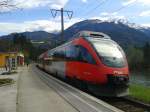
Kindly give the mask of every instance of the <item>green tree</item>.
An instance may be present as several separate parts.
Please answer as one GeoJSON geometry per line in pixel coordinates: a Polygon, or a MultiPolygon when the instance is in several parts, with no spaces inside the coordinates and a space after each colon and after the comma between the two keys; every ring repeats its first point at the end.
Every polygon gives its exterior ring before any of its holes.
{"type": "Polygon", "coordinates": [[[38,50],[37,51],[36,47],[34,47],[30,40],[25,36],[22,34],[14,33],[12,34],[13,36],[13,46],[17,49],[19,50],[17,51],[20,51],[24,53],[26,61],[27,60],[29,60],[29,58],[33,60],[35,60],[37,58],[37,54],[38,50]]]}
{"type": "Polygon", "coordinates": [[[147,41],[147,44],[146,42],[143,48],[144,56],[144,64],[145,68],[149,69],[150,67],[150,45],[147,41]]]}
{"type": "Polygon", "coordinates": [[[137,48],[133,46],[129,46],[127,50],[127,58],[130,69],[135,69],[133,70],[142,69],[142,64],[144,59],[143,58],[143,53],[141,49],[139,48],[137,48]]]}

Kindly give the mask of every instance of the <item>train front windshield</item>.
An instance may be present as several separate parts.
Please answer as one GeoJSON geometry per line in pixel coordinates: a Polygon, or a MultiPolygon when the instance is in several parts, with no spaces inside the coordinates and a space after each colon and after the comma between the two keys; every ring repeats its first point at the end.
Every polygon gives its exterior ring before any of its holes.
{"type": "Polygon", "coordinates": [[[99,41],[95,41],[91,42],[93,43],[93,45],[98,53],[101,59],[104,64],[110,67],[124,67],[126,65],[126,61],[125,58],[124,53],[120,47],[115,43],[111,41],[103,40],[99,41]]]}

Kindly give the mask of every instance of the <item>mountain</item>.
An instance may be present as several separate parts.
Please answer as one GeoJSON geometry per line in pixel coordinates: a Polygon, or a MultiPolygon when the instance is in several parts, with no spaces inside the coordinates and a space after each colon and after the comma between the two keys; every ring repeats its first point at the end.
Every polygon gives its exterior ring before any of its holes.
{"type": "Polygon", "coordinates": [[[41,41],[49,39],[55,37],[55,34],[46,32],[44,31],[37,31],[33,32],[24,32],[23,35],[24,35],[31,40],[36,40],[41,41]]]}
{"type": "Polygon", "coordinates": [[[146,35],[150,36],[150,28],[140,28],[140,30],[146,34],[146,35]]]}
{"type": "MultiPolygon", "coordinates": [[[[55,44],[55,38],[53,37],[56,37],[56,34],[50,33],[43,31],[36,31],[32,32],[26,32],[18,33],[16,34],[23,35],[27,38],[31,40],[32,44],[36,47],[43,49],[48,49],[54,46],[55,44]]],[[[0,38],[0,43],[4,43],[6,40],[8,43],[8,40],[12,40],[14,36],[15,33],[13,33],[8,35],[2,36],[0,38]]],[[[0,51],[4,51],[3,49],[5,48],[0,48],[0,51]]],[[[4,46],[6,47],[5,44],[4,46]]]]}
{"type": "MultiPolygon", "coordinates": [[[[76,23],[68,28],[64,31],[64,38],[66,41],[73,37],[73,35],[80,31],[85,30],[87,30],[101,32],[108,34],[111,38],[117,42],[122,46],[134,45],[139,46],[143,46],[146,42],[150,42],[150,27],[144,27],[140,25],[134,24],[136,23],[131,23],[126,20],[104,20],[93,19],[89,20],[86,20],[76,23]]],[[[60,34],[56,33],[50,33],[43,31],[36,31],[32,32],[26,32],[20,33],[18,34],[22,34],[31,40],[31,42],[33,42],[35,46],[40,46],[44,48],[51,48],[55,46],[56,45],[54,44],[59,42],[60,34]]],[[[1,35],[0,39],[4,39],[3,38],[7,39],[11,39],[13,38],[13,34],[8,34],[10,35],[2,36],[1,35]]]]}
{"type": "MultiPolygon", "coordinates": [[[[18,33],[18,34],[26,36],[28,39],[35,41],[41,41],[48,40],[55,37],[56,35],[57,34],[50,33],[43,31],[36,31],[32,32],[26,32],[18,33]]],[[[13,33],[8,35],[2,36],[1,35],[0,39],[5,39],[3,38],[8,39],[12,39],[13,37],[13,33]]]]}
{"type": "Polygon", "coordinates": [[[104,21],[96,19],[92,19],[94,20],[86,20],[76,23],[67,29],[65,30],[64,35],[65,40],[67,40],[72,37],[72,36],[78,32],[83,30],[87,30],[101,32],[108,34],[110,37],[121,45],[123,46],[132,45],[130,44],[134,45],[141,46],[145,44],[146,42],[150,42],[150,28],[146,28],[141,26],[135,25],[137,24],[129,23],[128,21],[118,20],[114,20],[104,21]]]}

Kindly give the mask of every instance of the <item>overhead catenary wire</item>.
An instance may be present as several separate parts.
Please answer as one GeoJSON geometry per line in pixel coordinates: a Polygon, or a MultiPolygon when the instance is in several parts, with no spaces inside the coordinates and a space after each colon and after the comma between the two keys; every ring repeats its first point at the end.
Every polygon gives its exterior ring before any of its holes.
{"type": "MultiPolygon", "coordinates": [[[[84,14],[84,15],[88,16],[86,15],[90,15],[93,14],[94,11],[96,11],[96,9],[100,7],[102,5],[108,1],[109,0],[105,0],[103,1],[95,7],[84,14]]],[[[122,10],[128,7],[136,2],[138,0],[136,0],[131,3],[127,5],[126,5],[114,10],[115,11],[109,12],[112,14],[113,13],[117,13],[122,10]]],[[[109,15],[112,16],[114,15],[109,15]]],[[[97,1],[98,1],[99,0],[97,0],[97,1]]]]}
{"type": "MultiPolygon", "coordinates": [[[[87,12],[87,8],[88,10],[89,8],[91,5],[92,4],[85,3],[83,3],[87,5],[82,5],[82,9],[86,9],[87,12]]],[[[98,4],[99,3],[99,0],[94,0],[93,3],[96,4],[94,3],[98,4]],[[97,1],[98,3],[96,3],[97,1]]],[[[80,16],[83,15],[85,15],[85,11],[81,11],[83,12],[80,12],[80,16]]],[[[78,18],[79,20],[83,20],[83,18],[79,17],[78,18]]],[[[77,9],[81,8],[81,6],[80,6],[75,9],[77,9]]]]}
{"type": "MultiPolygon", "coordinates": [[[[86,9],[86,12],[88,8],[89,10],[89,8],[91,5],[92,4],[84,3],[88,5],[83,5],[85,6],[81,8],[86,9]]],[[[99,2],[99,0],[96,0],[92,3],[96,4],[100,3],[99,2]],[[96,3],[96,2],[97,2],[98,3],[96,3]]],[[[85,13],[84,11],[80,13],[82,14],[81,15],[85,13]]],[[[94,4],[94,6],[95,6],[95,5],[94,4]]]]}
{"type": "MultiPolygon", "coordinates": [[[[127,5],[125,5],[117,9],[116,9],[112,12],[110,12],[111,14],[120,12],[122,10],[134,4],[137,0],[136,0],[131,3],[127,5]]],[[[110,15],[110,18],[114,17],[112,16],[114,15],[110,15]]],[[[129,18],[129,17],[128,16],[128,18],[129,18]]]]}
{"type": "Polygon", "coordinates": [[[114,12],[118,12],[128,7],[129,6],[134,4],[137,0],[135,0],[135,1],[127,5],[121,7],[113,11],[114,12]]]}
{"type": "MultiPolygon", "coordinates": [[[[94,13],[90,13],[93,12],[102,5],[106,3],[106,2],[110,0],[104,0],[101,2],[97,5],[95,5],[97,6],[93,8],[85,13],[84,15],[89,15],[94,13]]],[[[98,1],[99,0],[97,0],[97,1],[98,1]]]]}

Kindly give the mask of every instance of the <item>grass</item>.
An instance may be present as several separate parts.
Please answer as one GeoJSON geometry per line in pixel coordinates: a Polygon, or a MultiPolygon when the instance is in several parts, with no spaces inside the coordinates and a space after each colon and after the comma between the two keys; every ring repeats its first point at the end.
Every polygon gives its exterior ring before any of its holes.
{"type": "Polygon", "coordinates": [[[5,79],[0,79],[0,85],[11,83],[15,82],[14,81],[13,79],[9,78],[3,78],[5,79]]]}
{"type": "Polygon", "coordinates": [[[9,75],[19,73],[16,71],[12,71],[10,72],[5,72],[0,75],[9,75]]]}
{"type": "Polygon", "coordinates": [[[134,98],[135,99],[142,101],[146,103],[149,103],[150,105],[150,88],[149,87],[145,87],[140,85],[132,84],[132,86],[131,84],[129,88],[130,92],[130,96],[134,98]]]}

